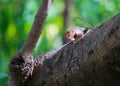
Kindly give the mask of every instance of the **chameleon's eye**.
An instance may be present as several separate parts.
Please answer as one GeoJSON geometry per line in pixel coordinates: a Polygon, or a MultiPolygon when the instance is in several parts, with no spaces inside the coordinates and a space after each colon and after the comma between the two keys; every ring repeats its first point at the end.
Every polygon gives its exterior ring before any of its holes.
{"type": "Polygon", "coordinates": [[[67,38],[68,37],[70,36],[70,32],[66,32],[65,34],[67,38]]]}
{"type": "Polygon", "coordinates": [[[71,36],[69,35],[71,34],[67,34],[67,37],[71,36]]]}

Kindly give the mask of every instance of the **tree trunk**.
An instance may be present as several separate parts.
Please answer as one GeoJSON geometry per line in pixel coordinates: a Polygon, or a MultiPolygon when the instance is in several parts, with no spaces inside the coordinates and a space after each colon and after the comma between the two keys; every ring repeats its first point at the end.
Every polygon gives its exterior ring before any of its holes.
{"type": "MultiPolygon", "coordinates": [[[[19,85],[15,85],[16,86],[120,86],[120,14],[118,14],[108,21],[97,27],[92,29],[90,32],[88,32],[84,38],[84,39],[71,42],[55,50],[40,54],[34,60],[34,69],[32,75],[33,76],[30,76],[24,81],[19,85]]],[[[11,85],[13,81],[10,79],[7,86],[15,86],[13,85],[11,85]]],[[[19,78],[20,77],[16,75],[16,77],[18,77],[19,78]]]]}
{"type": "Polygon", "coordinates": [[[33,74],[32,78],[34,78],[28,82],[33,82],[39,83],[35,86],[120,86],[120,14],[118,14],[110,20],[101,25],[97,27],[92,29],[85,37],[83,40],[80,40],[80,39],[74,42],[71,42],[65,45],[61,48],[39,55],[35,60],[37,64],[41,63],[40,64],[36,69],[37,71],[33,74]],[[39,69],[39,73],[38,71],[39,69]]]}

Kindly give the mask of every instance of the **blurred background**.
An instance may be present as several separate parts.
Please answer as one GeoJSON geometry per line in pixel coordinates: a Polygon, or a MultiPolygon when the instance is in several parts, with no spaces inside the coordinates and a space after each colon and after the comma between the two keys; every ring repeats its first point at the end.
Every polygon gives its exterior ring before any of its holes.
{"type": "MultiPolygon", "coordinates": [[[[38,43],[36,47],[33,55],[35,56],[41,52],[45,52],[56,48],[62,45],[64,40],[64,34],[66,29],[71,26],[75,26],[90,27],[90,28],[95,27],[101,24],[112,17],[113,16],[120,12],[120,0],[54,0],[54,2],[52,6],[48,16],[44,25],[42,33],[38,43]]],[[[41,0],[0,0],[0,86],[4,86],[6,81],[9,79],[10,75],[8,70],[8,66],[9,62],[14,55],[19,51],[25,40],[27,36],[28,35],[34,20],[35,14],[36,14],[41,2],[41,0]]]]}

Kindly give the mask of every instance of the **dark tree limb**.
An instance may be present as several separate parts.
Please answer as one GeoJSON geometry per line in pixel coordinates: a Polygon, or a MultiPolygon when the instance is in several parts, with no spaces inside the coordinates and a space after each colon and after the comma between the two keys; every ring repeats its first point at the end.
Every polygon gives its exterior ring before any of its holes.
{"type": "Polygon", "coordinates": [[[22,48],[20,52],[24,53],[25,54],[28,56],[29,54],[31,56],[34,49],[38,40],[41,33],[44,22],[47,16],[49,10],[52,3],[52,0],[42,0],[42,2],[41,6],[38,11],[35,17],[35,18],[32,28],[28,37],[22,48]]]}
{"type": "Polygon", "coordinates": [[[78,40],[74,42],[71,42],[58,49],[48,52],[40,54],[40,55],[35,58],[36,68],[32,78],[32,81],[37,80],[38,82],[39,83],[35,86],[120,86],[120,14],[118,14],[110,20],[97,27],[92,29],[85,37],[83,40],[78,40]]]}

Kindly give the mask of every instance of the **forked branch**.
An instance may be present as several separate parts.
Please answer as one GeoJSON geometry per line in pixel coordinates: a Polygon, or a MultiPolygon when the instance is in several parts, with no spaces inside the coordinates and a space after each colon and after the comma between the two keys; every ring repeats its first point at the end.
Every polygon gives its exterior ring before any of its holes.
{"type": "Polygon", "coordinates": [[[25,82],[27,81],[30,76],[32,76],[34,68],[34,61],[32,55],[34,49],[41,33],[43,25],[47,16],[48,12],[53,0],[42,0],[41,6],[38,11],[35,18],[33,25],[27,39],[26,40],[23,46],[20,51],[21,52],[19,52],[14,56],[9,65],[10,75],[11,73],[11,78],[8,82],[7,86],[26,86],[25,82]]]}

